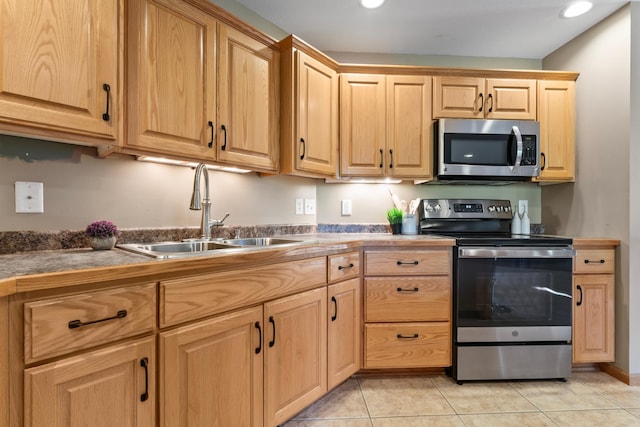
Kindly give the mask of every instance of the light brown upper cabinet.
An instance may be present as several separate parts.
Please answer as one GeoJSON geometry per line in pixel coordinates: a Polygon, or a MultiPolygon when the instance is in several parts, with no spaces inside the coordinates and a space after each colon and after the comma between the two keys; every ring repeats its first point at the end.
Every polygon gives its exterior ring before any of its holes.
{"type": "Polygon", "coordinates": [[[342,176],[366,177],[391,177],[404,179],[427,178],[432,177],[432,152],[433,136],[431,114],[431,76],[378,75],[374,74],[341,74],[340,80],[340,171],[342,176]]]}
{"type": "Polygon", "coordinates": [[[547,80],[539,80],[538,85],[538,119],[540,123],[541,171],[539,177],[534,181],[543,182],[571,182],[575,180],[575,81],[547,80]]]}
{"type": "Polygon", "coordinates": [[[278,54],[273,49],[229,26],[221,23],[204,11],[179,0],[145,0],[128,3],[128,42],[127,46],[128,74],[128,96],[127,101],[128,131],[124,146],[126,151],[160,154],[200,161],[213,161],[265,171],[277,171],[278,54]]]}
{"type": "MultiPolygon", "coordinates": [[[[335,70],[323,62],[292,46],[281,50],[281,121],[280,172],[299,176],[335,178],[337,171],[338,123],[338,76],[335,70]]],[[[295,41],[292,36],[287,41],[295,41]]]]}
{"type": "Polygon", "coordinates": [[[136,148],[155,153],[197,158],[204,160],[216,160],[216,148],[213,141],[216,117],[216,70],[215,43],[217,23],[215,19],[180,0],[142,0],[128,3],[128,42],[127,46],[128,74],[127,114],[128,122],[125,147],[136,148]]]}
{"type": "Polygon", "coordinates": [[[228,164],[245,166],[257,170],[278,171],[278,164],[279,70],[279,54],[275,50],[239,31],[225,24],[219,24],[218,29],[218,139],[218,160],[228,164]]]}
{"type": "Polygon", "coordinates": [[[536,120],[536,94],[537,88],[535,79],[500,79],[465,77],[434,76],[433,118],[473,118],[527,120],[536,120]]]}
{"type": "Polygon", "coordinates": [[[16,0],[0,0],[0,27],[3,33],[0,50],[0,132],[68,141],[83,144],[111,144],[117,139],[122,116],[121,100],[122,88],[122,35],[123,1],[81,0],[54,0],[43,2],[16,0]]]}

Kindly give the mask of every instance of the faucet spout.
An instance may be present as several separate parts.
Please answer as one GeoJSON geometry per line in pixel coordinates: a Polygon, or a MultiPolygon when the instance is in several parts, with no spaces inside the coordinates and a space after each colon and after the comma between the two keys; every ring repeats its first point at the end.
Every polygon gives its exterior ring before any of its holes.
{"type": "Polygon", "coordinates": [[[190,210],[202,210],[201,229],[201,238],[207,240],[211,239],[211,226],[222,226],[224,221],[229,215],[229,212],[221,220],[217,219],[212,220],[210,211],[211,207],[209,180],[208,171],[205,164],[199,164],[196,168],[195,173],[193,190],[190,205],[190,210]],[[201,199],[200,186],[201,188],[200,179],[204,175],[205,187],[204,197],[201,199]]]}

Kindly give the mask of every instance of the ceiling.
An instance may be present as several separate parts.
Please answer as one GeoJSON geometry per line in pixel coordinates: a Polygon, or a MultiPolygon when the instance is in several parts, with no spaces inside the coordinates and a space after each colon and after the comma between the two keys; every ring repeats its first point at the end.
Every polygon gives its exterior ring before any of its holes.
{"type": "Polygon", "coordinates": [[[286,31],[294,34],[316,48],[326,52],[352,52],[516,58],[541,59],[626,4],[628,0],[591,0],[595,5],[586,15],[571,19],[560,18],[560,11],[574,0],[386,0],[382,7],[371,10],[363,8],[357,0],[235,0],[286,31]]]}

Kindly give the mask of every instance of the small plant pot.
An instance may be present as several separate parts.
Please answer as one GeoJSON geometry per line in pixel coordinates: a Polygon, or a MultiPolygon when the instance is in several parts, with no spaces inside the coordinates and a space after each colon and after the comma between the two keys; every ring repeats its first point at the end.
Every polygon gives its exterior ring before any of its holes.
{"type": "Polygon", "coordinates": [[[114,248],[116,241],[116,236],[111,236],[109,237],[88,237],[89,243],[91,247],[95,250],[109,250],[114,248]]]}
{"type": "Polygon", "coordinates": [[[400,223],[398,224],[390,224],[392,234],[401,234],[402,228],[402,224],[400,223]]]}

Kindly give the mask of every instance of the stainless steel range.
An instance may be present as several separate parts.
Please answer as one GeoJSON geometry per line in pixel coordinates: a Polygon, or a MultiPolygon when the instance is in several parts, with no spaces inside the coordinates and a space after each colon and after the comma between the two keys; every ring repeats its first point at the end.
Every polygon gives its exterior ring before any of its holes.
{"type": "Polygon", "coordinates": [[[511,235],[510,230],[512,211],[509,200],[449,199],[426,199],[421,201],[419,212],[421,233],[455,237],[457,244],[454,249],[453,358],[452,375],[459,383],[470,380],[488,380],[565,378],[571,375],[572,267],[574,252],[569,238],[541,235],[511,235]]]}

